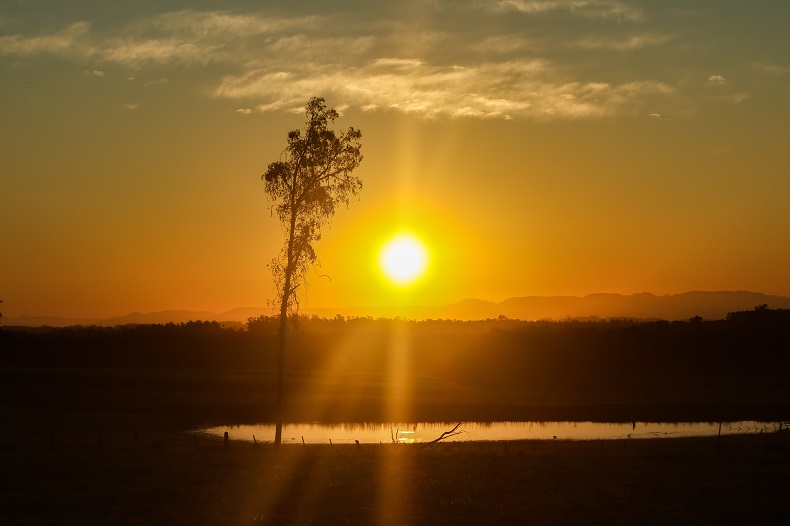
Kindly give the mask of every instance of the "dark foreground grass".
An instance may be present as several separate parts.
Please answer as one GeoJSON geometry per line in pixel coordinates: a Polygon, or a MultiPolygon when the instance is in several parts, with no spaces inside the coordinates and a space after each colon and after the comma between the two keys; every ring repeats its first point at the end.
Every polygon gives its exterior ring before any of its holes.
{"type": "Polygon", "coordinates": [[[399,524],[723,524],[790,523],[790,432],[716,438],[573,442],[542,441],[470,443],[441,442],[430,447],[403,444],[282,446],[279,450],[270,444],[231,443],[226,450],[221,441],[181,434],[148,433],[95,435],[74,433],[54,436],[9,434],[0,452],[0,524],[399,524]]]}
{"type": "MultiPolygon", "coordinates": [[[[338,371],[330,373],[301,373],[286,377],[285,412],[289,421],[353,422],[532,421],[660,422],[737,421],[741,420],[782,421],[790,414],[790,384],[783,378],[748,378],[737,380],[675,377],[656,385],[638,377],[589,384],[553,382],[538,384],[525,381],[517,388],[494,386],[484,389],[421,376],[392,377],[382,374],[354,374],[338,371]],[[393,393],[397,393],[397,403],[393,403],[393,393]]],[[[25,428],[38,425],[60,428],[73,426],[91,429],[168,427],[174,430],[196,427],[275,421],[275,374],[265,371],[207,371],[183,369],[17,368],[0,367],[0,434],[4,426],[25,428]]]]}

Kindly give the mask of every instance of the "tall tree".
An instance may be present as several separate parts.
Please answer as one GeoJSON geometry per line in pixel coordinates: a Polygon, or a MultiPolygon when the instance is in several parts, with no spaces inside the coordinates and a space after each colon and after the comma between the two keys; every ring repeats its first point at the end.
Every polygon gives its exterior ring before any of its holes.
{"type": "Polygon", "coordinates": [[[306,122],[304,130],[294,130],[288,133],[287,144],[278,161],[271,163],[263,177],[266,191],[274,203],[277,215],[284,228],[286,240],[278,256],[272,260],[272,270],[278,290],[280,311],[277,353],[277,422],[275,443],[280,445],[282,436],[283,404],[287,317],[298,304],[297,289],[306,282],[309,269],[316,263],[315,242],[321,239],[321,228],[329,223],[338,205],[348,205],[351,198],[360,192],[362,181],[352,173],[362,161],[360,131],[351,127],[339,134],[328,127],[340,116],[335,109],[327,107],[324,98],[313,97],[306,104],[306,122]]]}

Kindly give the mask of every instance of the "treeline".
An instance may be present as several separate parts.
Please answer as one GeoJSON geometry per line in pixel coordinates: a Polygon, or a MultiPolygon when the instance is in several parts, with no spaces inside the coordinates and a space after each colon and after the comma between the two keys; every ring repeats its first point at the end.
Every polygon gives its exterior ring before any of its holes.
{"type": "MultiPolygon", "coordinates": [[[[527,322],[503,318],[469,322],[442,320],[415,321],[396,319],[301,317],[291,320],[287,366],[290,371],[337,371],[385,374],[397,361],[400,374],[433,377],[465,385],[515,387],[526,383],[574,386],[592,382],[634,382],[644,378],[661,378],[786,376],[790,368],[790,310],[773,310],[761,305],[751,311],[730,313],[725,320],[707,321],[697,318],[682,322],[614,320],[604,321],[527,322]]],[[[0,365],[25,367],[122,368],[178,368],[212,370],[272,370],[275,366],[275,340],[278,324],[276,316],[251,319],[243,330],[224,327],[216,322],[108,327],[6,328],[0,331],[0,365]]]]}

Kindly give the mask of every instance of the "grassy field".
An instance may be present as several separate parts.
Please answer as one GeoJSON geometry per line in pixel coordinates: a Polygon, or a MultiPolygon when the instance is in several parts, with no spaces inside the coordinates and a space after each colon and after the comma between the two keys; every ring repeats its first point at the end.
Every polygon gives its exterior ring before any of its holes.
{"type": "MultiPolygon", "coordinates": [[[[0,524],[454,524],[626,524],[788,522],[790,510],[790,432],[716,438],[574,442],[566,441],[533,441],[502,443],[439,443],[427,448],[408,444],[283,446],[279,451],[270,444],[231,443],[227,451],[221,441],[183,432],[198,425],[267,421],[271,417],[273,394],[271,375],[254,371],[129,370],[4,368],[0,390],[0,467],[0,524]]],[[[478,390],[421,377],[393,378],[371,375],[303,375],[289,384],[289,409],[294,418],[381,422],[402,420],[423,421],[522,419],[545,420],[631,418],[649,420],[649,415],[666,414],[670,420],[759,418],[764,410],[770,420],[784,420],[784,406],[771,407],[771,384],[756,397],[735,388],[719,389],[713,399],[698,385],[688,385],[668,399],[665,391],[652,399],[634,388],[634,398],[624,401],[603,392],[556,392],[526,387],[518,392],[478,390]]]]}
{"type": "MultiPolygon", "coordinates": [[[[618,384],[617,391],[607,391],[606,385],[559,387],[526,383],[518,389],[485,389],[451,383],[434,378],[415,376],[390,378],[384,375],[339,373],[301,373],[286,380],[287,417],[290,421],[367,422],[532,421],[584,421],[615,422],[648,421],[732,421],[745,420],[782,421],[790,415],[786,382],[747,379],[729,384],[703,379],[691,381],[676,379],[654,389],[635,376],[632,387],[618,384]]],[[[91,431],[119,429],[157,429],[175,431],[201,426],[272,422],[274,415],[274,374],[266,371],[207,371],[178,369],[0,368],[0,417],[4,427],[75,427],[91,431]]]]}
{"type": "Polygon", "coordinates": [[[470,443],[441,442],[428,447],[407,444],[282,446],[230,443],[184,434],[153,432],[76,433],[60,430],[53,438],[45,429],[6,434],[0,456],[4,476],[0,477],[0,524],[325,524],[512,524],[549,524],[786,523],[790,518],[790,432],[716,438],[574,442],[566,441],[541,441],[470,443]]]}
{"type": "MultiPolygon", "coordinates": [[[[398,524],[545,524],[790,523],[790,432],[691,439],[477,443],[442,442],[426,448],[410,444],[274,446],[270,444],[224,443],[186,431],[198,427],[274,421],[274,376],[253,331],[203,334],[202,326],[122,328],[108,332],[94,328],[29,335],[8,333],[0,374],[0,524],[398,524]]],[[[316,322],[315,335],[307,331],[286,383],[285,420],[295,422],[596,421],[600,422],[787,421],[790,411],[785,325],[750,327],[736,323],[668,324],[531,324],[486,328],[457,323],[416,325],[413,344],[402,348],[389,343],[388,323],[368,322],[334,332],[334,322],[316,322]]]]}

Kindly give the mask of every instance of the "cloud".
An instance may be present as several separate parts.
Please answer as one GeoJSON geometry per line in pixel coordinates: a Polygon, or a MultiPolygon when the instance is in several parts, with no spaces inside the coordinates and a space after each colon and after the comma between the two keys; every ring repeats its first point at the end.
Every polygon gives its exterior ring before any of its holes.
{"type": "Polygon", "coordinates": [[[475,52],[483,54],[508,54],[545,53],[558,48],[592,51],[607,50],[624,52],[665,45],[674,40],[674,36],[655,32],[651,33],[640,34],[617,38],[599,35],[594,35],[573,39],[569,39],[557,42],[545,37],[541,38],[525,38],[519,35],[502,35],[486,37],[471,47],[475,52]]]}
{"type": "Polygon", "coordinates": [[[236,14],[224,12],[208,11],[196,11],[187,9],[182,11],[166,13],[149,18],[136,24],[134,28],[140,30],[152,30],[158,33],[173,34],[185,39],[205,39],[220,38],[241,40],[257,35],[276,34],[293,30],[304,31],[321,27],[326,21],[325,17],[315,15],[300,17],[284,17],[264,16],[257,14],[236,14]]]}
{"type": "MultiPolygon", "coordinates": [[[[428,117],[479,118],[597,118],[626,113],[643,116],[647,111],[646,101],[674,94],[674,88],[657,80],[622,78],[621,73],[603,67],[590,70],[588,54],[556,53],[557,48],[625,51],[664,44],[673,38],[656,32],[617,38],[584,35],[583,28],[576,38],[545,36],[501,35],[471,19],[471,25],[411,28],[408,21],[348,19],[347,15],[292,17],[187,10],[149,17],[105,33],[81,21],[49,36],[0,38],[0,54],[58,54],[90,66],[92,72],[112,67],[129,68],[123,75],[132,80],[140,68],[200,67],[208,92],[218,99],[242,102],[235,107],[266,112],[302,112],[304,101],[317,93],[332,98],[333,104],[371,111],[396,111],[428,117]]],[[[638,20],[642,13],[617,0],[573,0],[515,1],[493,3],[487,16],[476,11],[474,17],[491,16],[490,10],[530,13],[558,11],[586,17],[638,20]]],[[[162,79],[142,85],[150,86],[167,81],[162,79]]]]}
{"type": "Polygon", "coordinates": [[[450,65],[434,65],[415,60],[377,59],[357,68],[338,68],[322,66],[303,67],[289,72],[260,70],[224,77],[214,91],[216,97],[236,100],[257,99],[267,101],[258,107],[262,111],[301,109],[304,100],[315,93],[330,95],[338,104],[355,106],[367,111],[387,109],[430,117],[440,116],[486,118],[527,117],[550,118],[591,118],[612,115],[626,109],[645,96],[670,94],[674,89],[660,82],[640,81],[614,85],[603,82],[582,82],[564,78],[546,60],[515,60],[499,63],[491,62],[468,66],[450,65]]]}
{"type": "Polygon", "coordinates": [[[727,81],[723,76],[719,75],[713,75],[709,77],[708,76],[707,82],[709,85],[720,86],[718,85],[723,85],[727,83],[727,81]]]}
{"type": "Polygon", "coordinates": [[[248,108],[240,108],[234,111],[237,113],[244,114],[244,115],[248,115],[252,113],[252,109],[248,108]]]}
{"type": "Polygon", "coordinates": [[[374,60],[372,65],[375,67],[389,67],[402,69],[403,68],[415,68],[419,67],[423,64],[422,61],[415,59],[384,58],[383,58],[378,59],[374,60]]]}
{"type": "Polygon", "coordinates": [[[736,104],[739,104],[751,97],[750,93],[741,92],[737,92],[723,97],[723,100],[736,104]]]}
{"type": "MultiPolygon", "coordinates": [[[[132,24],[127,30],[128,36],[106,42],[102,53],[104,60],[134,67],[142,67],[148,64],[175,64],[241,63],[254,62],[258,56],[272,51],[276,53],[306,53],[306,43],[312,43],[316,54],[327,46],[318,39],[307,39],[303,32],[321,30],[326,24],[326,17],[313,15],[292,17],[269,16],[261,14],[236,14],[218,11],[196,11],[187,9],[182,11],[160,14],[132,24]]],[[[297,55],[291,55],[291,61],[303,58],[297,55]]]]}
{"type": "Polygon", "coordinates": [[[188,63],[193,62],[205,62],[212,51],[212,47],[200,46],[190,42],[169,39],[165,40],[132,41],[113,45],[103,50],[101,56],[103,60],[120,64],[139,67],[145,63],[151,63],[164,64],[174,62],[188,63]]]}
{"type": "Polygon", "coordinates": [[[616,39],[608,37],[595,36],[582,38],[571,42],[568,46],[590,50],[603,50],[626,51],[638,50],[643,48],[663,45],[671,41],[673,37],[668,35],[656,34],[646,34],[644,35],[635,35],[622,39],[616,39]]]}
{"type": "Polygon", "coordinates": [[[495,54],[507,54],[518,53],[528,51],[540,51],[546,48],[546,43],[514,35],[497,35],[493,36],[487,36],[478,43],[474,44],[472,48],[479,53],[486,54],[494,53],[495,54]]]}
{"type": "Polygon", "coordinates": [[[255,50],[247,47],[250,39],[282,37],[285,32],[293,30],[303,31],[320,27],[325,18],[317,16],[295,17],[277,17],[254,14],[238,15],[221,12],[183,11],[166,13],[135,22],[107,37],[91,33],[91,25],[84,21],[74,23],[54,34],[31,37],[16,35],[0,37],[0,55],[32,56],[45,54],[56,55],[73,55],[78,58],[139,68],[149,64],[205,64],[211,61],[234,62],[247,59],[255,54],[255,50]]]}
{"type": "Polygon", "coordinates": [[[90,26],[87,22],[77,22],[54,34],[32,37],[26,37],[19,35],[13,35],[0,37],[0,54],[7,55],[27,56],[43,54],[66,55],[75,53],[86,54],[88,51],[82,42],[83,37],[88,33],[90,26]]]}
{"type": "Polygon", "coordinates": [[[756,62],[750,65],[753,69],[767,75],[774,76],[781,76],[786,74],[790,71],[790,67],[764,62],[756,62]]]}
{"type": "Polygon", "coordinates": [[[589,18],[596,18],[615,19],[621,21],[640,21],[644,19],[644,15],[641,10],[617,0],[502,0],[494,3],[490,8],[496,12],[510,12],[514,11],[526,14],[539,14],[560,11],[568,12],[572,14],[589,18]]]}

